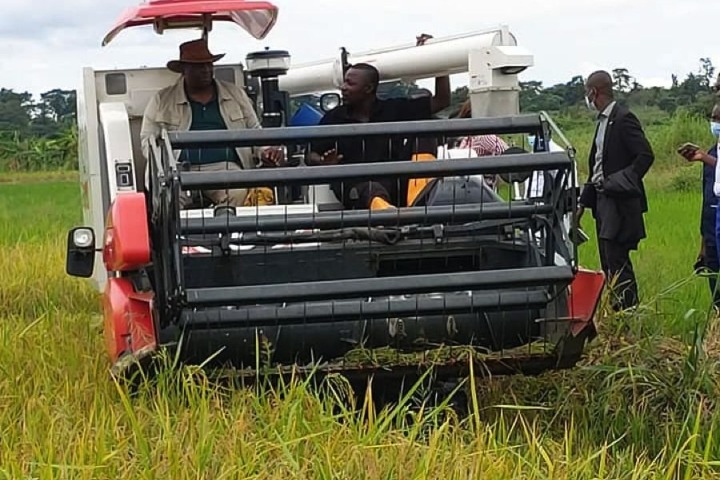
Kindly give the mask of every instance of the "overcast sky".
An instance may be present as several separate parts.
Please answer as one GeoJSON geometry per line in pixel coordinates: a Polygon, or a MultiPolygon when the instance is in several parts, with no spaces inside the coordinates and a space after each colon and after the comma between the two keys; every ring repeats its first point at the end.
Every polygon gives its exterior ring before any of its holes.
{"type": "MultiPolygon", "coordinates": [[[[214,52],[227,54],[225,61],[243,61],[246,53],[266,46],[290,50],[294,64],[334,56],[341,46],[356,52],[414,41],[415,34],[426,33],[441,37],[507,24],[520,45],[529,48],[535,57],[535,65],[521,76],[522,80],[541,80],[546,85],[566,81],[576,74],[586,75],[596,68],[626,67],[643,85],[669,84],[672,72],[681,75],[697,70],[700,57],[709,57],[720,66],[720,43],[712,33],[712,19],[720,17],[720,3],[704,0],[444,0],[276,0],[280,13],[277,25],[266,39],[257,42],[238,28],[222,24],[211,33],[210,44],[214,52]]],[[[2,0],[0,20],[0,44],[4,46],[0,61],[0,87],[37,94],[55,88],[78,89],[82,67],[114,68],[161,65],[176,57],[178,43],[199,36],[195,31],[175,32],[161,36],[154,34],[149,26],[124,31],[106,47],[100,47],[101,40],[124,8],[136,5],[141,0],[66,0],[53,2],[36,0],[2,0]]]]}

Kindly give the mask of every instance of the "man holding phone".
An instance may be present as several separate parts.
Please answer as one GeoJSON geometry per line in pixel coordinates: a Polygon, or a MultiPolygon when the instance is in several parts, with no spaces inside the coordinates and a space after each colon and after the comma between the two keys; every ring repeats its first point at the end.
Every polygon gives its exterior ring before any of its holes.
{"type": "Polygon", "coordinates": [[[703,186],[701,218],[700,230],[701,236],[700,250],[695,266],[696,271],[704,269],[711,273],[708,278],[714,305],[720,309],[720,292],[716,290],[717,280],[717,274],[720,270],[720,262],[718,258],[718,246],[717,217],[719,213],[717,207],[720,185],[716,183],[716,176],[720,181],[720,176],[716,173],[718,153],[720,146],[720,102],[713,107],[710,120],[710,130],[716,141],[707,151],[691,143],[685,143],[678,149],[678,153],[690,162],[703,162],[703,168],[702,182],[703,186]]]}

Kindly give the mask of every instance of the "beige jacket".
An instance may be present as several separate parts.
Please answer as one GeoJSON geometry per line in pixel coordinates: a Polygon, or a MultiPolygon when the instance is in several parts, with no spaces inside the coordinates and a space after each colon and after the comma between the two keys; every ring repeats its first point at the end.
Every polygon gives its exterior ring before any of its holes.
{"type": "MultiPolygon", "coordinates": [[[[185,93],[182,76],[176,83],[157,92],[149,102],[144,112],[140,135],[143,153],[146,159],[149,158],[149,147],[151,139],[159,136],[163,127],[169,131],[187,131],[191,124],[191,108],[185,93]]],[[[220,112],[228,130],[251,128],[262,128],[255,112],[251,101],[243,89],[231,83],[216,79],[220,112]]],[[[244,169],[256,168],[257,164],[253,154],[259,154],[262,148],[255,152],[249,147],[241,147],[236,149],[244,169]]],[[[175,158],[179,157],[181,150],[174,150],[175,158]]]]}

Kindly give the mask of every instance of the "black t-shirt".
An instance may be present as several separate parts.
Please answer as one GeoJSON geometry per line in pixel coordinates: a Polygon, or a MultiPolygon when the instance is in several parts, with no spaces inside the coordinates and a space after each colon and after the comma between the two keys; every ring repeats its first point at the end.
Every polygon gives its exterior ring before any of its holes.
{"type": "MultiPolygon", "coordinates": [[[[343,155],[342,164],[365,163],[381,161],[388,161],[409,160],[411,150],[405,144],[407,138],[403,136],[393,135],[378,137],[372,137],[364,140],[359,138],[334,140],[330,139],[311,142],[310,149],[314,152],[321,155],[333,148],[337,149],[337,153],[343,155]]],[[[413,99],[399,98],[376,100],[368,122],[373,123],[426,120],[431,119],[431,97],[422,97],[413,99]]],[[[332,125],[364,123],[352,118],[347,106],[341,105],[326,113],[320,121],[320,125],[332,125]]],[[[395,183],[390,179],[383,179],[382,183],[386,186],[392,197],[397,197],[398,193],[395,183]]],[[[338,183],[331,185],[336,194],[340,197],[341,185],[338,183]]]]}
{"type": "MultiPolygon", "coordinates": [[[[325,140],[312,142],[311,150],[318,154],[322,154],[334,148],[344,157],[342,163],[363,163],[381,161],[410,159],[404,158],[403,137],[392,136],[370,138],[366,140],[358,139],[325,140]]],[[[368,123],[426,120],[432,117],[430,96],[412,99],[398,98],[376,101],[368,123]]],[[[362,123],[351,117],[347,106],[342,105],[326,113],[320,121],[320,125],[333,125],[362,123]]]]}

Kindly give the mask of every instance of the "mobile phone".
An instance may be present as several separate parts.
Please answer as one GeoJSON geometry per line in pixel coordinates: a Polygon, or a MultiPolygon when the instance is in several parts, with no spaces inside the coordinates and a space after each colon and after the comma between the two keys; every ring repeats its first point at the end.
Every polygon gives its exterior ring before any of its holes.
{"type": "Polygon", "coordinates": [[[692,143],[688,142],[687,142],[678,148],[677,152],[683,154],[681,153],[688,152],[694,152],[701,149],[700,148],[700,147],[692,143]]]}

